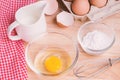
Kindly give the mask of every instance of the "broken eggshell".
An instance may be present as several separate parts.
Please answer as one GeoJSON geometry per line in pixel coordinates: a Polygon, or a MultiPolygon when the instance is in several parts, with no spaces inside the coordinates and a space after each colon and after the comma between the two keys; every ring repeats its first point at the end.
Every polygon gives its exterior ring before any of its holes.
{"type": "Polygon", "coordinates": [[[45,11],[45,14],[48,15],[53,15],[58,9],[58,2],[55,0],[46,0],[47,4],[45,11]]]}
{"type": "Polygon", "coordinates": [[[63,11],[57,15],[56,18],[57,24],[61,27],[68,27],[74,24],[74,19],[73,15],[65,11],[63,11]]]}

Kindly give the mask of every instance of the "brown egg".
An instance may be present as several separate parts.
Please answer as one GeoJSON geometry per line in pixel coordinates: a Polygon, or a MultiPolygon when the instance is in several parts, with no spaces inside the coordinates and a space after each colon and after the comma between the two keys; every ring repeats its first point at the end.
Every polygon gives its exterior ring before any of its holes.
{"type": "Polygon", "coordinates": [[[95,6],[101,8],[105,6],[107,4],[108,0],[90,0],[90,3],[95,6]]]}
{"type": "Polygon", "coordinates": [[[71,5],[71,10],[72,10],[74,14],[81,16],[82,16],[88,13],[90,9],[90,5],[88,0],[74,0],[72,4],[71,5]]]}

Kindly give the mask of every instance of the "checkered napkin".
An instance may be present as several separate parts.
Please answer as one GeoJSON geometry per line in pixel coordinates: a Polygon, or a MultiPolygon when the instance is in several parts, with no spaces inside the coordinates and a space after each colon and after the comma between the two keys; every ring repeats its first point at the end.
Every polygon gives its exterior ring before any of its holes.
{"type": "Polygon", "coordinates": [[[26,80],[27,78],[27,73],[25,60],[24,51],[24,46],[22,41],[20,40],[16,41],[12,41],[8,39],[7,33],[7,29],[9,25],[13,22],[14,22],[15,18],[15,14],[16,10],[17,10],[21,7],[27,5],[36,1],[37,0],[0,0],[0,80],[26,80]]]}

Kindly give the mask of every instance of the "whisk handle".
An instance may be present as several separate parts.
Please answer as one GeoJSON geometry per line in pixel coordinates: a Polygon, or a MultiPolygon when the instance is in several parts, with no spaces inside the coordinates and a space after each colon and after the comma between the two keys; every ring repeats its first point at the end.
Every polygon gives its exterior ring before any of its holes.
{"type": "Polygon", "coordinates": [[[110,65],[113,66],[111,65],[119,62],[120,62],[120,57],[112,59],[109,58],[110,65]]]}

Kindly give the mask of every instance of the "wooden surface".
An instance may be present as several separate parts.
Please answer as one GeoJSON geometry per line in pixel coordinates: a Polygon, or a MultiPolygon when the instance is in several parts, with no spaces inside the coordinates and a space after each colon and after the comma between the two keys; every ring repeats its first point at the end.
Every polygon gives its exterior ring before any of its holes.
{"type": "MultiPolygon", "coordinates": [[[[79,62],[89,59],[93,60],[92,59],[98,60],[96,59],[101,58],[107,58],[111,57],[109,58],[119,57],[120,55],[120,13],[116,14],[115,14],[111,16],[110,16],[102,21],[103,22],[108,25],[110,26],[108,27],[113,27],[115,31],[116,39],[114,45],[108,50],[103,54],[99,56],[92,56],[88,55],[82,50],[80,46],[79,45],[79,49],[80,49],[78,62],[76,64],[69,72],[59,76],[50,77],[50,76],[37,75],[28,68],[30,67],[26,68],[28,69],[28,75],[29,79],[27,80],[79,80],[79,78],[75,77],[73,74],[73,69],[76,68],[74,67],[79,65],[79,62]]],[[[61,28],[56,24],[56,20],[55,19],[56,15],[61,11],[59,9],[54,15],[50,16],[46,16],[47,24],[47,31],[54,31],[61,32],[72,37],[72,38],[76,39],[78,30],[80,27],[84,22],[80,22],[79,20],[75,20],[75,23],[71,26],[68,28],[61,28]]],[[[97,78],[87,79],[90,80],[120,80],[120,62],[114,65],[107,71],[103,73],[98,77],[97,78]]]]}

